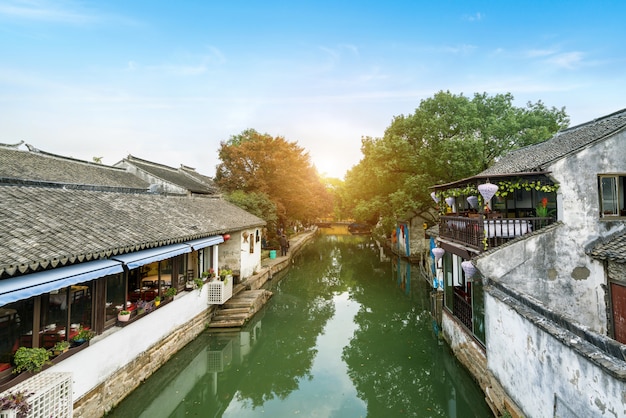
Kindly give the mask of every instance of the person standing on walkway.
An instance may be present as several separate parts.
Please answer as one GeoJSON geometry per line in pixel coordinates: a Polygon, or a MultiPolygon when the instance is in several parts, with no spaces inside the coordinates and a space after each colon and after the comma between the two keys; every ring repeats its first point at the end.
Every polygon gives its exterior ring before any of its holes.
{"type": "Polygon", "coordinates": [[[285,256],[287,255],[287,251],[289,247],[289,243],[285,235],[283,234],[280,239],[281,252],[281,256],[285,256]]]}

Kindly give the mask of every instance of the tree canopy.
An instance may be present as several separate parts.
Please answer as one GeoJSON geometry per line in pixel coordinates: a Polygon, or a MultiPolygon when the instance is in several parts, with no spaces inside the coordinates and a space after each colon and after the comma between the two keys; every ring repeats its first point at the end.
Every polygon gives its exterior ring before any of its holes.
{"type": "Polygon", "coordinates": [[[424,213],[433,206],[428,189],[432,185],[449,182],[477,174],[493,164],[497,158],[517,148],[545,141],[558,131],[568,126],[569,120],[564,109],[548,108],[540,101],[536,103],[527,103],[526,107],[514,107],[512,94],[499,94],[492,96],[477,93],[472,98],[439,91],[434,97],[423,100],[412,115],[395,117],[382,138],[363,138],[361,148],[363,159],[347,173],[341,199],[345,211],[350,211],[357,220],[366,221],[373,224],[382,218],[384,227],[388,231],[398,218],[411,212],[424,213]]]}
{"type": "MultiPolygon", "coordinates": [[[[332,212],[332,200],[310,159],[309,154],[295,142],[290,142],[281,137],[273,137],[268,134],[261,134],[250,128],[220,144],[219,157],[221,161],[216,170],[215,183],[228,194],[234,192],[255,193],[259,196],[267,196],[274,206],[279,226],[286,227],[296,221],[307,223],[332,212]]],[[[270,220],[267,216],[263,216],[266,221],[270,220]]]]}

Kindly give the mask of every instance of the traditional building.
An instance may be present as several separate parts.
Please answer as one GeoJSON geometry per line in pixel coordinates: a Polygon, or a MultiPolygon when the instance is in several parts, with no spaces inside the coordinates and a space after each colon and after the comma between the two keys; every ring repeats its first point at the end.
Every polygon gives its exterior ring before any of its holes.
{"type": "Polygon", "coordinates": [[[50,348],[59,341],[72,341],[84,329],[94,336],[89,345],[77,347],[75,353],[54,365],[50,371],[72,372],[74,402],[79,416],[101,415],[159,367],[174,353],[203,330],[213,308],[209,303],[207,275],[222,268],[220,249],[225,242],[235,242],[237,253],[246,252],[245,266],[230,264],[231,269],[240,269],[243,277],[250,276],[260,265],[261,244],[255,239],[266,222],[223,200],[203,194],[166,195],[148,192],[151,184],[124,169],[57,156],[36,150],[24,151],[8,146],[0,146],[0,366],[0,392],[11,385],[12,356],[21,347],[50,348]],[[123,311],[131,313],[130,322],[120,322],[118,315],[123,311]],[[189,279],[196,279],[195,286],[189,287],[189,279]]]}
{"type": "Polygon", "coordinates": [[[142,159],[130,155],[113,166],[122,168],[150,184],[151,191],[166,194],[197,195],[218,195],[219,191],[210,177],[202,175],[193,168],[182,165],[178,169],[161,164],[142,159]]]}
{"type": "Polygon", "coordinates": [[[507,410],[530,417],[553,417],[626,416],[626,355],[624,319],[626,315],[623,266],[626,259],[624,234],[626,230],[625,183],[626,173],[626,109],[562,131],[548,141],[514,151],[477,176],[434,188],[434,199],[440,201],[442,213],[437,240],[438,277],[444,293],[443,330],[454,351],[480,382],[495,411],[507,410]]]}

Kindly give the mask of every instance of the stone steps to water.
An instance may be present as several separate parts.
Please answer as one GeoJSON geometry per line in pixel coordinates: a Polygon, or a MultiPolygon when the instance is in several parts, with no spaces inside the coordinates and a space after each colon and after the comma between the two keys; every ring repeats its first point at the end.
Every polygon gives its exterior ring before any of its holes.
{"type": "Polygon", "coordinates": [[[245,290],[239,292],[224,304],[218,308],[208,324],[209,328],[239,328],[246,324],[254,315],[259,310],[260,310],[267,301],[272,295],[271,291],[260,289],[258,290],[245,290]]]}
{"type": "Polygon", "coordinates": [[[219,310],[220,315],[230,315],[243,314],[247,314],[251,311],[249,307],[241,307],[239,308],[224,308],[219,310]]]}
{"type": "Polygon", "coordinates": [[[233,297],[225,303],[217,308],[208,325],[212,332],[222,335],[239,332],[239,328],[243,327],[264,305],[271,298],[272,294],[269,290],[257,289],[267,280],[271,280],[273,274],[289,267],[293,255],[305,244],[315,236],[315,229],[296,236],[291,242],[292,249],[287,256],[282,256],[275,259],[265,260],[261,269],[252,276],[239,283],[233,285],[233,297]],[[245,290],[247,289],[256,289],[258,290],[245,290]]]}

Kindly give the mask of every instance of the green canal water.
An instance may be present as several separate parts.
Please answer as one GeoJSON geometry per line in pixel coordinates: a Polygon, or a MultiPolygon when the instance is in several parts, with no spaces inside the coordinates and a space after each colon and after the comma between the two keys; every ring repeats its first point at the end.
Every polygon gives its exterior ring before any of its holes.
{"type": "Polygon", "coordinates": [[[344,235],[320,235],[297,255],[288,271],[274,277],[267,287],[275,293],[261,312],[240,332],[212,334],[209,329],[178,353],[107,416],[112,417],[330,417],[344,418],[353,417],[493,417],[480,389],[437,335],[430,313],[429,283],[417,273],[417,269],[397,259],[385,257],[368,237],[344,235]]]}

